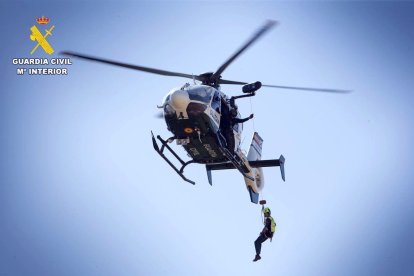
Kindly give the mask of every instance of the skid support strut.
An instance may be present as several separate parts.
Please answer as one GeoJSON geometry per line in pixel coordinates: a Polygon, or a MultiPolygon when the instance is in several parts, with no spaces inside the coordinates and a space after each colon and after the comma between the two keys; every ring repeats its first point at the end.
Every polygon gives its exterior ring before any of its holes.
{"type": "Polygon", "coordinates": [[[157,135],[157,139],[161,142],[162,145],[160,149],[159,147],[151,130],[153,146],[156,152],[174,169],[178,175],[180,175],[185,181],[190,183],[194,185],[196,183],[195,182],[186,178],[183,173],[185,167],[189,164],[194,163],[194,161],[192,160],[185,162],[178,156],[175,152],[168,144],[168,140],[173,139],[175,138],[173,137],[171,138],[166,141],[162,139],[159,135],[157,135]],[[164,150],[165,148],[169,150],[181,164],[181,168],[179,170],[164,154],[164,150]]]}

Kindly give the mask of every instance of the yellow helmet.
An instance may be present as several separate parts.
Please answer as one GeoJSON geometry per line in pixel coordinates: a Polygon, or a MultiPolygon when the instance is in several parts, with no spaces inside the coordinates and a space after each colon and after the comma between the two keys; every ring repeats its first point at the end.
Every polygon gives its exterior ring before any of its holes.
{"type": "Polygon", "coordinates": [[[266,207],[267,208],[264,208],[263,212],[265,213],[269,213],[270,214],[271,213],[270,208],[266,207]]]}

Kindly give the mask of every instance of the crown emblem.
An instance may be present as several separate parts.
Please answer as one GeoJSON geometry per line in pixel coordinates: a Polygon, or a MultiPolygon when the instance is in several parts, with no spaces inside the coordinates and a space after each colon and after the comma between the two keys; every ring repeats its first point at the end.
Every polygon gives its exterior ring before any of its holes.
{"type": "Polygon", "coordinates": [[[40,24],[48,24],[50,20],[50,19],[43,16],[41,18],[37,18],[36,21],[40,24]]]}

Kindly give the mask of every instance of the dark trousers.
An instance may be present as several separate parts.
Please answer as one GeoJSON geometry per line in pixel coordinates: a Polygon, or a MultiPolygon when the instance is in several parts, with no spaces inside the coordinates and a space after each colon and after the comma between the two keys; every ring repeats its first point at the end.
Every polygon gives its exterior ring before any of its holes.
{"type": "Polygon", "coordinates": [[[261,247],[263,242],[267,240],[268,238],[262,234],[261,233],[254,243],[256,251],[256,254],[259,255],[260,255],[261,251],[261,247]]]}

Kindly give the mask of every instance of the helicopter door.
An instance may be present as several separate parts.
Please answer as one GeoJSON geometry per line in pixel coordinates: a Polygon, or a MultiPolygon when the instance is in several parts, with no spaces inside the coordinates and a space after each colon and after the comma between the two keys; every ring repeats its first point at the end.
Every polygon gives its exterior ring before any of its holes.
{"type": "Polygon", "coordinates": [[[221,119],[220,120],[221,114],[221,99],[219,94],[218,91],[215,91],[214,95],[212,98],[211,105],[210,114],[213,118],[216,123],[217,123],[216,127],[219,128],[220,123],[221,119]]]}
{"type": "Polygon", "coordinates": [[[221,113],[221,101],[220,96],[218,92],[219,91],[216,91],[213,97],[211,105],[212,109],[219,113],[220,115],[221,113]]]}

